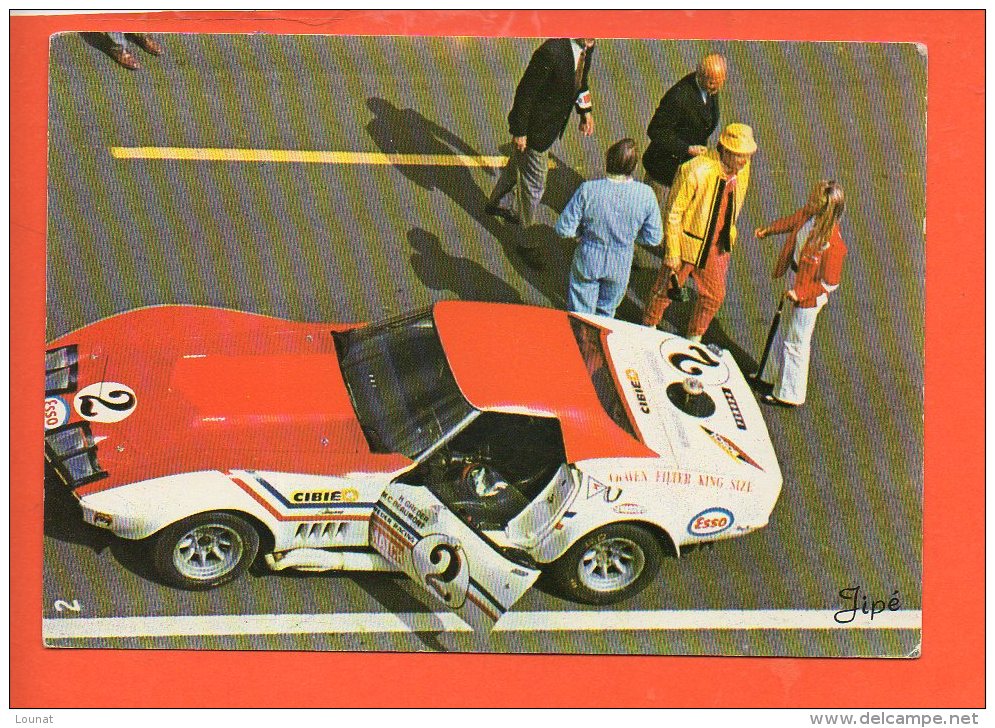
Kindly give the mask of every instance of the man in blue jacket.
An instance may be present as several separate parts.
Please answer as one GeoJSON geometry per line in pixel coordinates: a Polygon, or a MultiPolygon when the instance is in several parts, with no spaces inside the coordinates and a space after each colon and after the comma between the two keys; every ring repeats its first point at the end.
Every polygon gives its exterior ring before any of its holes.
{"type": "MultiPolygon", "coordinates": [[[[490,197],[486,212],[525,227],[532,225],[545,188],[550,146],[563,134],[573,109],[580,115],[579,131],[587,137],[594,133],[594,121],[588,79],[595,43],[594,38],[572,39],[548,39],[534,53],[517,87],[514,102],[508,118],[513,147],[512,153],[490,197]]],[[[531,267],[540,268],[542,262],[537,250],[529,245],[526,236],[522,236],[516,250],[531,267]]]]}
{"type": "Polygon", "coordinates": [[[580,237],[580,242],[575,252],[570,275],[567,308],[572,311],[613,317],[626,292],[636,242],[651,246],[659,245],[663,232],[660,209],[652,189],[648,185],[631,179],[638,159],[634,140],[626,138],[613,145],[606,154],[606,178],[582,183],[560,216],[555,229],[560,237],[580,237]]]}

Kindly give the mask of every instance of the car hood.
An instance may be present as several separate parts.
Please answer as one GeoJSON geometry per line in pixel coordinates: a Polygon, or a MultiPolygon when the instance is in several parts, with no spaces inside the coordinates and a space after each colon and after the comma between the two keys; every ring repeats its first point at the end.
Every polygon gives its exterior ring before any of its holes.
{"type": "Polygon", "coordinates": [[[209,308],[168,306],[128,312],[94,324],[59,339],[49,347],[71,346],[77,359],[75,390],[61,394],[70,423],[86,418],[97,447],[97,458],[110,477],[79,489],[80,493],[174,473],[239,468],[334,475],[361,472],[390,472],[411,462],[399,455],[371,453],[355,413],[339,368],[329,325],[294,323],[257,315],[209,308]],[[134,395],[133,407],[121,420],[112,410],[103,410],[101,401],[113,403],[113,392],[130,390],[134,395]],[[86,392],[92,396],[89,411],[80,397],[86,392]]]}
{"type": "Polygon", "coordinates": [[[678,336],[618,323],[608,337],[607,344],[619,386],[626,401],[631,418],[643,442],[656,451],[667,464],[680,469],[728,473],[733,476],[756,477],[762,473],[779,482],[781,478],[780,468],[760,409],[744,376],[729,351],[708,348],[678,336]]]}

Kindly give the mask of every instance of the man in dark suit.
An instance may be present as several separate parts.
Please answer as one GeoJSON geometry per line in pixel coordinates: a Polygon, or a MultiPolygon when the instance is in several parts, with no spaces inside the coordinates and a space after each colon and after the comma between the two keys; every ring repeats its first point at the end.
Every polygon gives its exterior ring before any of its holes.
{"type": "MultiPolygon", "coordinates": [[[[548,39],[534,53],[517,87],[513,105],[508,117],[513,149],[508,163],[503,169],[486,208],[486,212],[522,226],[523,231],[534,222],[537,209],[544,191],[548,166],[548,150],[564,132],[572,110],[576,109],[580,117],[579,131],[586,136],[593,134],[594,122],[588,79],[595,43],[594,38],[570,39],[548,39]]],[[[538,268],[543,264],[539,254],[523,234],[516,250],[530,266],[538,268]]]]}
{"type": "Polygon", "coordinates": [[[708,139],[716,128],[719,120],[718,93],[724,86],[727,74],[726,61],[722,55],[711,54],[703,57],[696,71],[684,77],[665,93],[648,127],[649,145],[643,156],[643,164],[647,172],[645,180],[653,189],[658,199],[662,203],[680,165],[707,150],[708,139]]]}

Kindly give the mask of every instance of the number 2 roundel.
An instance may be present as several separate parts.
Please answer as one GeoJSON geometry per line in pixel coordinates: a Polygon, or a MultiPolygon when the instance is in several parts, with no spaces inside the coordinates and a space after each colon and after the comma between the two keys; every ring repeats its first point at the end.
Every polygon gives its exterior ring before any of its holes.
{"type": "Polygon", "coordinates": [[[74,407],[81,417],[90,421],[107,423],[120,421],[131,415],[137,406],[137,398],[134,391],[126,385],[115,382],[98,382],[87,386],[80,390],[74,397],[74,407]]]}
{"type": "Polygon", "coordinates": [[[730,375],[728,365],[720,358],[701,345],[693,343],[678,337],[673,337],[662,342],[660,346],[660,353],[663,360],[668,363],[675,373],[682,378],[690,376],[695,377],[705,386],[714,386],[724,384],[728,381],[730,375]]]}
{"type": "Polygon", "coordinates": [[[431,592],[444,602],[449,608],[456,609],[462,607],[466,599],[469,586],[469,570],[465,552],[458,540],[439,534],[432,534],[417,542],[412,549],[412,557],[414,568],[431,592]]]}

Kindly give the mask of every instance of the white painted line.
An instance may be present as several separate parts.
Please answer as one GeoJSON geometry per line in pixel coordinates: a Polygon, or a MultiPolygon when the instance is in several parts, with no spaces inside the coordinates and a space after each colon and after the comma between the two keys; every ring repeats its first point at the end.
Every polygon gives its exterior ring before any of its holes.
{"type": "MultiPolygon", "coordinates": [[[[376,613],[187,616],[43,619],[43,636],[47,639],[260,635],[265,634],[328,634],[432,632],[471,632],[473,628],[452,612],[391,614],[376,613]]],[[[513,612],[504,614],[492,631],[519,632],[585,631],[728,630],[868,630],[921,629],[922,617],[920,609],[880,613],[873,621],[861,613],[850,623],[837,623],[833,617],[835,612],[827,610],[676,610],[672,611],[631,611],[513,612]]]]}
{"type": "Polygon", "coordinates": [[[868,615],[859,614],[852,622],[841,624],[834,620],[834,610],[676,610],[665,611],[509,612],[494,626],[493,631],[591,631],[614,630],[642,631],[665,630],[791,630],[921,629],[921,610],[890,611],[876,615],[872,622],[868,615]]]}
{"type": "Polygon", "coordinates": [[[436,632],[473,632],[472,628],[453,613],[403,613],[399,614],[373,613],[249,615],[87,618],[44,619],[42,632],[45,639],[252,635],[273,634],[326,634],[436,632]]]}

